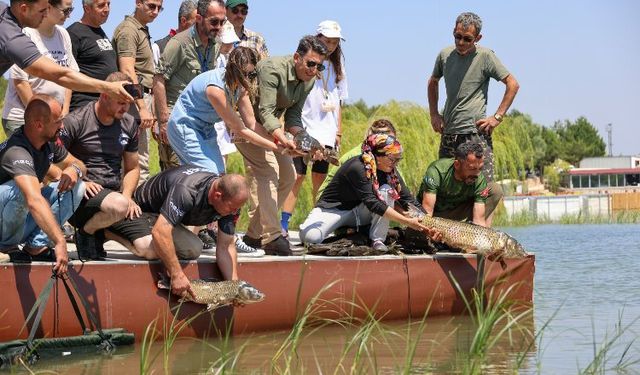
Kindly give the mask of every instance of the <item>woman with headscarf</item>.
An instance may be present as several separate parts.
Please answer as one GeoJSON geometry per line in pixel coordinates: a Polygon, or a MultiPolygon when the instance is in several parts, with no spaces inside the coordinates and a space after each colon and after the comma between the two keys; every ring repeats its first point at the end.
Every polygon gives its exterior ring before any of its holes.
{"type": "Polygon", "coordinates": [[[402,147],[395,137],[387,134],[372,134],[362,143],[362,156],[352,158],[342,165],[320,197],[316,205],[300,228],[300,238],[305,243],[320,243],[339,227],[347,226],[356,227],[371,225],[369,236],[373,248],[378,251],[386,251],[385,243],[390,219],[419,231],[431,232],[416,219],[404,214],[411,206],[420,207],[402,179],[397,173],[396,166],[402,158],[402,147]]]}

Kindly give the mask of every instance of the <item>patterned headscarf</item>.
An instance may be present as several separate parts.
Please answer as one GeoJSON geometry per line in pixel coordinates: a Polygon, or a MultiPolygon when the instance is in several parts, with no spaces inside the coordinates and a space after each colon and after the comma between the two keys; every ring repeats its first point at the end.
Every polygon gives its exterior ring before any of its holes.
{"type": "MultiPolygon", "coordinates": [[[[402,154],[402,147],[399,141],[393,136],[386,134],[372,134],[366,138],[362,146],[362,160],[365,166],[367,178],[372,180],[374,190],[379,199],[383,200],[379,190],[380,185],[377,176],[377,168],[375,156],[381,156],[398,155],[402,154]]],[[[399,192],[401,188],[396,172],[395,166],[388,176],[388,182],[391,187],[390,196],[395,200],[400,199],[399,192]]]]}

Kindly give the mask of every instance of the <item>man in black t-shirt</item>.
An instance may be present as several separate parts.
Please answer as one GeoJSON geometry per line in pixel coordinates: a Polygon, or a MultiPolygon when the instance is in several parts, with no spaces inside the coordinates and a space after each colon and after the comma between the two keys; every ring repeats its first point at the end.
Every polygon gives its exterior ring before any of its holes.
{"type": "MultiPolygon", "coordinates": [[[[130,107],[129,103],[112,99],[105,94],[101,94],[99,100],[91,102],[64,118],[64,128],[60,134],[60,139],[73,155],[84,162],[88,170],[85,180],[86,190],[85,197],[70,222],[80,228],[76,239],[79,255],[83,258],[97,259],[106,256],[102,246],[104,241],[103,229],[127,217],[138,217],[141,213],[140,208],[132,199],[140,174],[138,159],[138,125],[134,118],[127,113],[130,107]]],[[[128,80],[127,76],[120,72],[113,72],[106,78],[110,82],[128,80]]]]}
{"type": "MultiPolygon", "coordinates": [[[[83,1],[84,14],[80,20],[67,28],[72,44],[72,51],[81,73],[96,79],[105,80],[110,73],[118,71],[116,54],[109,39],[101,27],[108,19],[110,11],[110,0],[92,0],[87,5],[87,1],[83,1]]],[[[74,91],[71,100],[70,111],[74,111],[91,101],[98,100],[99,94],[74,91]]]]}
{"type": "Polygon", "coordinates": [[[201,226],[217,220],[219,229],[216,247],[216,259],[219,269],[226,280],[237,280],[237,255],[234,241],[235,225],[239,210],[248,198],[249,192],[245,177],[235,174],[230,174],[220,177],[201,168],[187,165],[163,171],[138,187],[135,192],[134,199],[144,212],[141,218],[132,220],[124,220],[111,226],[106,237],[120,242],[137,255],[149,259],[161,258],[172,281],[172,291],[177,295],[192,293],[189,281],[180,266],[179,259],[196,259],[202,251],[202,243],[198,237],[184,226],[201,226]]]}
{"type": "Polygon", "coordinates": [[[73,213],[82,198],[85,189],[81,179],[86,171],[84,164],[67,152],[65,148],[56,142],[62,124],[61,105],[49,95],[36,94],[30,101],[25,110],[25,124],[5,142],[0,145],[0,209],[2,225],[0,233],[0,247],[3,251],[17,253],[17,244],[26,243],[23,250],[35,260],[56,262],[54,269],[59,275],[67,271],[68,258],[66,242],[60,227],[73,213]],[[46,176],[57,181],[48,185],[40,186],[46,176]],[[51,242],[55,249],[48,248],[51,242]]]}

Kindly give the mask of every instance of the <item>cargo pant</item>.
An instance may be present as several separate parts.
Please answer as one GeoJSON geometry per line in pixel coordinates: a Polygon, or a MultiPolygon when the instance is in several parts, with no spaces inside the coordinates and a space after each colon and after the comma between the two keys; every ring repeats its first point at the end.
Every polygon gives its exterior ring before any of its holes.
{"type": "Polygon", "coordinates": [[[237,143],[236,147],[243,157],[246,175],[250,188],[250,194],[249,225],[246,233],[249,237],[262,240],[263,245],[271,242],[281,235],[281,226],[278,212],[284,203],[295,182],[295,170],[291,156],[279,154],[264,149],[250,143],[237,143]]]}
{"type": "Polygon", "coordinates": [[[483,133],[447,134],[442,134],[439,151],[439,158],[454,158],[456,148],[461,144],[469,140],[478,142],[482,145],[484,152],[484,160],[483,173],[488,181],[494,181],[494,170],[493,149],[492,138],[490,134],[482,132],[483,133]]]}

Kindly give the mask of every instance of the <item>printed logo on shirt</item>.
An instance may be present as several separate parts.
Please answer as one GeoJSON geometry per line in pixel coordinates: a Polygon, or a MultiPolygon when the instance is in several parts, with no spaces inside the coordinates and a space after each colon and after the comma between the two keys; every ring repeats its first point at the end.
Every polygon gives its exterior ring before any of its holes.
{"type": "Polygon", "coordinates": [[[488,197],[489,193],[489,187],[488,187],[484,189],[480,194],[481,197],[486,198],[488,197]]]}
{"type": "Polygon", "coordinates": [[[0,152],[5,149],[8,143],[8,141],[6,141],[1,144],[0,145],[0,152]]]}
{"type": "Polygon", "coordinates": [[[435,184],[435,181],[433,177],[427,177],[427,184],[431,185],[435,184]]]}
{"type": "MultiPolygon", "coordinates": [[[[53,162],[54,158],[54,153],[50,153],[49,152],[48,157],[49,162],[53,162]]],[[[59,139],[58,140],[59,142],[59,139]]]]}
{"type": "Polygon", "coordinates": [[[109,40],[107,39],[97,39],[96,42],[98,46],[101,51],[109,51],[113,50],[113,48],[109,40]]]}
{"type": "Polygon", "coordinates": [[[173,202],[174,201],[170,201],[169,204],[171,209],[177,216],[182,217],[183,217],[185,213],[176,206],[173,202]]]}
{"type": "Polygon", "coordinates": [[[207,171],[206,169],[202,168],[190,168],[182,172],[183,174],[187,175],[191,175],[198,172],[207,171]]]}
{"type": "Polygon", "coordinates": [[[28,165],[28,166],[33,168],[34,166],[32,161],[31,160],[19,159],[18,160],[14,160],[12,164],[15,166],[16,165],[28,165]]]}
{"type": "Polygon", "coordinates": [[[122,146],[126,146],[129,142],[130,137],[124,132],[121,132],[118,140],[119,142],[122,146]]]}

